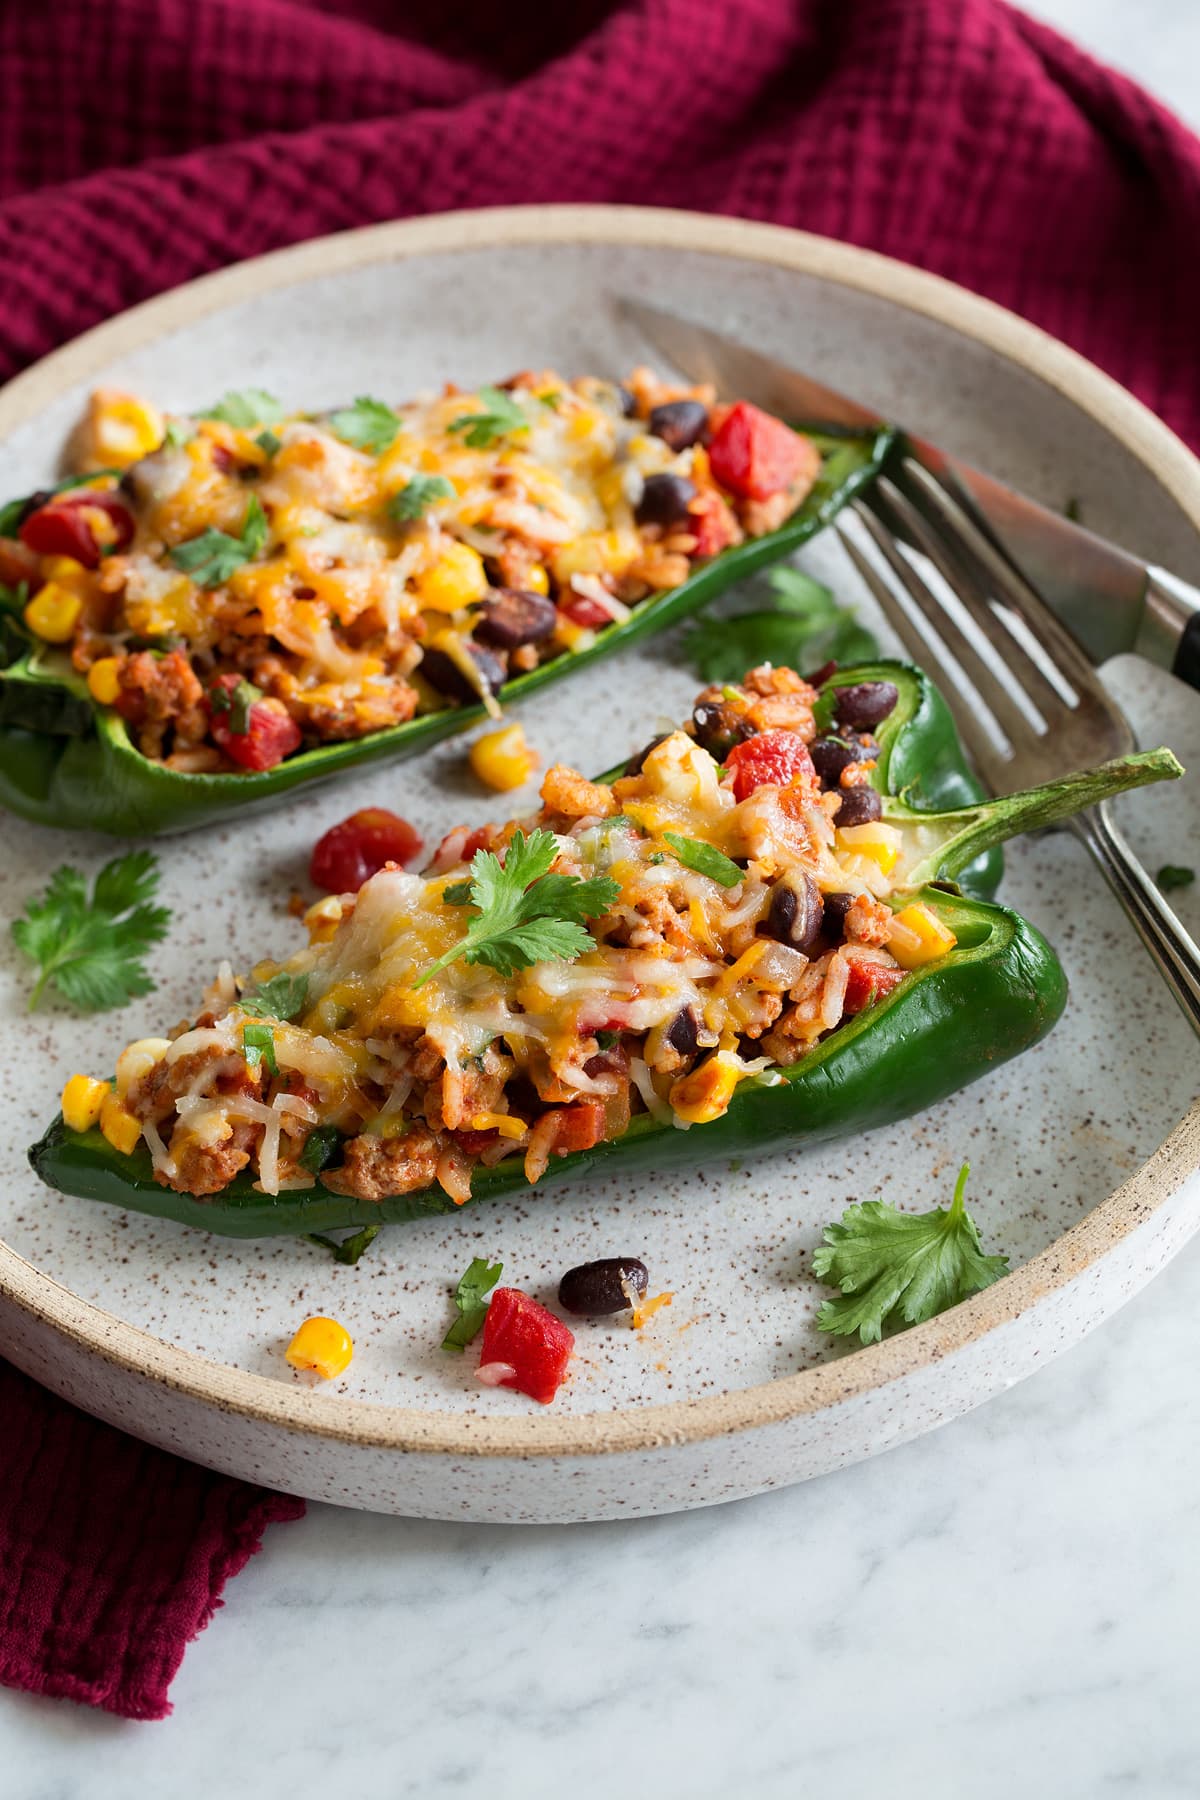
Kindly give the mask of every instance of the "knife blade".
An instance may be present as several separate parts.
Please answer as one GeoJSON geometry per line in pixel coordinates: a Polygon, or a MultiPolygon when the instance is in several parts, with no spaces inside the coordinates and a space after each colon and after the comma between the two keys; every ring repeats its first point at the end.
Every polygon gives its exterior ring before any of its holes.
{"type": "MultiPolygon", "coordinates": [[[[1200,689],[1200,590],[1122,549],[903,428],[909,452],[965,502],[1001,552],[1027,577],[1097,665],[1122,652],[1137,652],[1200,689]]],[[[892,422],[859,403],[713,329],[630,297],[620,298],[620,310],[654,348],[692,382],[712,384],[723,397],[745,399],[778,415],[809,424],[861,430],[892,422]]]]}

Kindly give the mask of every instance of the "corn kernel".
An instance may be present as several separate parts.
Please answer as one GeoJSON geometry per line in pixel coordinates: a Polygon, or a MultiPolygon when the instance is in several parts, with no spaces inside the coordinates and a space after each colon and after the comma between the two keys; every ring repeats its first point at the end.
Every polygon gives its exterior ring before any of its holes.
{"type": "Polygon", "coordinates": [[[538,758],[526,742],[522,726],[517,722],[483,734],[470,748],[469,759],[472,770],[483,783],[499,792],[509,791],[524,784],[537,766],[538,758]]]}
{"type": "Polygon", "coordinates": [[[95,1125],[99,1119],[104,1101],[111,1091],[111,1084],[82,1074],[75,1074],[65,1084],[62,1095],[61,1106],[64,1121],[71,1131],[83,1132],[95,1125]]]}
{"type": "Polygon", "coordinates": [[[121,664],[117,657],[106,657],[99,660],[92,665],[87,674],[87,685],[92,698],[101,704],[110,705],[115,702],[120,691],[119,675],[121,664]]]}
{"type": "Polygon", "coordinates": [[[26,624],[35,635],[50,643],[61,644],[70,641],[83,608],[79,596],[51,580],[44,585],[25,607],[23,616],[26,624]]]}
{"type": "Polygon", "coordinates": [[[487,592],[488,582],[481,555],[469,545],[455,542],[446,549],[435,564],[417,577],[416,585],[421,605],[432,610],[451,613],[482,599],[487,592]]]}
{"type": "Polygon", "coordinates": [[[171,1041],[162,1037],[136,1040],[126,1047],[118,1058],[115,1071],[117,1096],[123,1101],[135,1081],[147,1074],[171,1047],[171,1041]]]}
{"type": "Polygon", "coordinates": [[[285,1353],[287,1362],[299,1370],[314,1372],[322,1380],[332,1379],[343,1373],[352,1359],[353,1344],[348,1332],[337,1320],[323,1316],[315,1316],[306,1320],[295,1333],[285,1353]]]}
{"type": "Polygon", "coordinates": [[[526,590],[545,596],[549,594],[549,576],[546,567],[540,563],[536,563],[528,570],[523,583],[526,590]]]}
{"type": "Polygon", "coordinates": [[[719,1053],[711,1057],[674,1083],[669,1094],[669,1103],[677,1116],[688,1123],[709,1123],[726,1113],[741,1074],[737,1062],[719,1053]]]}
{"type": "Polygon", "coordinates": [[[838,829],[836,833],[836,845],[843,853],[863,856],[876,863],[884,874],[889,874],[898,861],[902,842],[900,834],[895,828],[882,823],[865,823],[838,829]]]}
{"type": "Polygon", "coordinates": [[[162,416],[153,406],[131,395],[112,390],[99,390],[93,397],[89,420],[92,456],[100,464],[125,467],[151,452],[162,443],[165,429],[162,416]]]}
{"type": "Polygon", "coordinates": [[[47,581],[57,582],[67,586],[87,580],[89,572],[77,559],[64,555],[47,556],[42,559],[41,570],[47,581]]]}
{"type": "Polygon", "coordinates": [[[888,947],[900,966],[910,971],[946,955],[957,943],[956,935],[924,903],[916,902],[907,906],[897,913],[891,922],[888,947]]]}
{"type": "Polygon", "coordinates": [[[99,1119],[101,1131],[108,1142],[122,1154],[130,1155],[141,1139],[141,1125],[138,1119],[127,1111],[115,1093],[110,1092],[103,1099],[99,1119]]]}

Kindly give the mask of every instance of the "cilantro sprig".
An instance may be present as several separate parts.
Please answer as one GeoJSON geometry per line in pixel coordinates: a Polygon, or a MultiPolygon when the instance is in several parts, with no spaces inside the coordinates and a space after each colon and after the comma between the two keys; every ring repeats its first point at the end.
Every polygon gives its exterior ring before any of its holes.
{"type": "Polygon", "coordinates": [[[328,416],[328,425],[335,435],[354,447],[372,454],[380,455],[390,448],[400,430],[400,421],[394,410],[383,402],[369,396],[357,396],[352,406],[335,411],[328,416]]]}
{"type": "Polygon", "coordinates": [[[838,603],[831,590],[794,567],[776,569],[767,577],[770,605],[723,616],[705,615],[687,634],[683,647],[701,676],[710,682],[739,680],[746,669],[768,662],[779,666],[816,665],[831,660],[847,665],[875,658],[879,647],[873,635],[859,624],[853,610],[838,603]]]}
{"type": "Polygon", "coordinates": [[[451,422],[448,428],[451,433],[465,433],[464,440],[468,447],[479,449],[488,448],[500,438],[529,430],[529,422],[523,410],[509,392],[486,384],[478,390],[481,411],[463,415],[451,422]]]}
{"type": "Polygon", "coordinates": [[[458,1316],[447,1332],[441,1346],[443,1350],[462,1353],[483,1327],[487,1311],[487,1297],[500,1279],[503,1268],[502,1262],[490,1266],[485,1259],[475,1257],[457,1284],[453,1297],[458,1316]]]}
{"type": "Polygon", "coordinates": [[[238,568],[255,557],[265,548],[269,534],[268,520],[257,495],[252,495],[248,503],[240,535],[236,537],[212,527],[170,550],[170,560],[203,588],[210,589],[226,583],[238,568]]]}
{"type": "Polygon", "coordinates": [[[229,391],[213,406],[196,414],[200,418],[224,422],[238,429],[249,429],[255,425],[270,426],[280,423],[284,417],[284,410],[280,402],[267,391],[252,387],[247,389],[229,391]]]}
{"type": "Polygon", "coordinates": [[[334,1261],[346,1266],[355,1266],[363,1254],[373,1241],[381,1228],[379,1224],[375,1223],[363,1227],[339,1241],[324,1233],[302,1234],[310,1244],[325,1249],[331,1253],[334,1261]]]}
{"type": "Polygon", "coordinates": [[[1156,878],[1160,891],[1167,892],[1175,891],[1192,885],[1195,880],[1195,870],[1189,866],[1165,864],[1159,869],[1156,878]]]}
{"type": "Polygon", "coordinates": [[[824,1303],[817,1317],[817,1329],[841,1336],[859,1335],[863,1345],[879,1341],[885,1329],[923,1322],[987,1287],[1009,1271],[1006,1255],[983,1255],[977,1228],[965,1207],[964,1195],[970,1164],[962,1164],[951,1206],[917,1214],[902,1213],[885,1201],[869,1201],[847,1207],[841,1221],[825,1228],[823,1245],[814,1253],[813,1272],[821,1281],[841,1289],[840,1295],[824,1303]]]}
{"type": "Polygon", "coordinates": [[[164,938],[170,918],[169,909],[152,903],[160,877],[157,859],[149,852],[133,852],[110,862],[98,873],[89,896],[85,877],[70,865],[54,872],[43,896],[26,902],[25,916],[11,924],[12,935],[18,947],[40,970],[28,1006],[33,1010],[50,984],[71,1004],[85,1013],[113,1009],[155,987],[142,963],[151,945],[164,938]]]}
{"type": "Polygon", "coordinates": [[[257,987],[253,994],[242,997],[239,1003],[243,1013],[258,1017],[266,1017],[282,1022],[291,1021],[306,1005],[309,980],[306,974],[295,976],[281,971],[257,987]]]}
{"type": "Polygon", "coordinates": [[[413,476],[406,485],[391,496],[387,509],[390,515],[399,522],[411,522],[422,518],[434,500],[453,497],[456,491],[452,483],[445,477],[418,474],[413,476]]]}
{"type": "Polygon", "coordinates": [[[707,877],[725,888],[730,888],[745,880],[745,872],[734,861],[706,842],[670,832],[664,832],[664,841],[669,844],[680,862],[686,867],[707,877]]]}
{"type": "Polygon", "coordinates": [[[443,891],[452,904],[472,904],[478,911],[463,938],[434,962],[412,983],[414,990],[460,956],[472,964],[484,963],[505,976],[544,960],[574,961],[593,943],[583,921],[602,915],[618,896],[620,886],[609,877],[582,878],[548,872],[559,851],[554,833],[536,829],[527,840],[521,831],[515,833],[502,864],[492,851],[479,850],[471,861],[470,880],[443,891]]]}

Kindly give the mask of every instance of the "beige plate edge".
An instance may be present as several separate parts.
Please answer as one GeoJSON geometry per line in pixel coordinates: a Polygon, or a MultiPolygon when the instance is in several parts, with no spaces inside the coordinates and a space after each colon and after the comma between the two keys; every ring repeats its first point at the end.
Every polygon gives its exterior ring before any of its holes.
{"type": "MultiPolygon", "coordinates": [[[[696,1400],[575,1417],[485,1418],[372,1405],[289,1387],[173,1347],[74,1295],[0,1242],[0,1294],[102,1360],[213,1407],[316,1436],[368,1447],[463,1456],[561,1456],[624,1453],[723,1436],[814,1413],[904,1378],[1022,1315],[1052,1292],[1076,1280],[1165,1204],[1200,1163],[1200,1101],[1140,1169],[1046,1250],[1006,1278],[951,1312],[876,1346],[768,1384],[696,1400]]],[[[871,252],[783,228],[660,208],[552,206],[504,208],[433,216],[365,228],[282,250],[210,275],[142,304],[81,336],[23,373],[0,392],[0,437],[27,421],[62,391],[148,340],[262,291],[394,258],[525,243],[597,242],[680,248],[762,262],[835,281],[899,304],[983,344],[1069,397],[1142,461],[1200,531],[1200,463],[1162,422],[1110,378],[1038,328],[942,279],[871,252]]]]}

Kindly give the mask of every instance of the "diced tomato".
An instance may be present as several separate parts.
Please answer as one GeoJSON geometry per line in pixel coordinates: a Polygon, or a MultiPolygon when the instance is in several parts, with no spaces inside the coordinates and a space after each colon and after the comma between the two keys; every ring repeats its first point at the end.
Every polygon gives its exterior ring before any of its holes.
{"type": "Polygon", "coordinates": [[[39,565],[36,555],[15,538],[0,538],[0,584],[16,589],[23,581],[31,592],[38,584],[40,578],[39,565]]]}
{"type": "Polygon", "coordinates": [[[790,486],[806,469],[815,475],[820,459],[814,445],[776,418],[748,402],[742,400],[730,408],[709,446],[710,465],[713,477],[722,488],[744,499],[764,500],[790,486]]]}
{"type": "Polygon", "coordinates": [[[689,504],[687,529],[698,539],[694,553],[698,557],[707,557],[717,554],[738,540],[739,530],[736,519],[726,501],[712,489],[700,492],[689,504]]]}
{"type": "Polygon", "coordinates": [[[906,977],[903,969],[853,963],[850,969],[843,1009],[846,1016],[853,1016],[870,1007],[890,993],[906,977]]]}
{"type": "Polygon", "coordinates": [[[726,758],[725,766],[735,770],[733,789],[736,801],[743,801],[758,788],[766,784],[786,786],[798,775],[815,776],[812,760],[806,745],[798,733],[782,728],[761,733],[734,746],[726,758]]]}
{"type": "Polygon", "coordinates": [[[589,1150],[604,1139],[604,1106],[599,1100],[587,1099],[562,1108],[560,1112],[554,1146],[555,1152],[562,1155],[589,1150]]]}
{"type": "Polygon", "coordinates": [[[600,602],[586,595],[575,595],[559,604],[559,611],[579,627],[593,630],[602,629],[613,623],[613,615],[600,602]]]}
{"type": "Polygon", "coordinates": [[[514,1372],[498,1384],[515,1389],[546,1405],[551,1402],[565,1377],[576,1339],[566,1325],[530,1296],[514,1288],[497,1287],[486,1312],[479,1366],[498,1363],[510,1365],[514,1372]]]}
{"type": "Polygon", "coordinates": [[[97,568],[103,550],[120,551],[128,545],[134,535],[134,518],[125,503],[115,493],[84,489],[57,496],[30,514],[18,530],[21,542],[40,555],[59,555],[71,557],[87,568],[97,568]],[[110,528],[97,530],[96,513],[104,515],[110,528]]]}
{"type": "Polygon", "coordinates": [[[232,673],[216,677],[209,692],[210,733],[217,746],[235,762],[250,771],[261,772],[274,768],[298,747],[302,738],[301,731],[279,701],[267,698],[256,699],[248,708],[245,731],[234,731],[232,712],[227,705],[223,711],[213,705],[212,695],[220,691],[232,696],[242,679],[232,673]]]}
{"type": "Polygon", "coordinates": [[[356,890],[389,862],[407,866],[419,856],[423,848],[423,839],[409,822],[387,809],[366,807],[331,827],[319,840],[312,853],[310,875],[314,884],[330,893],[348,893],[356,890]]]}

